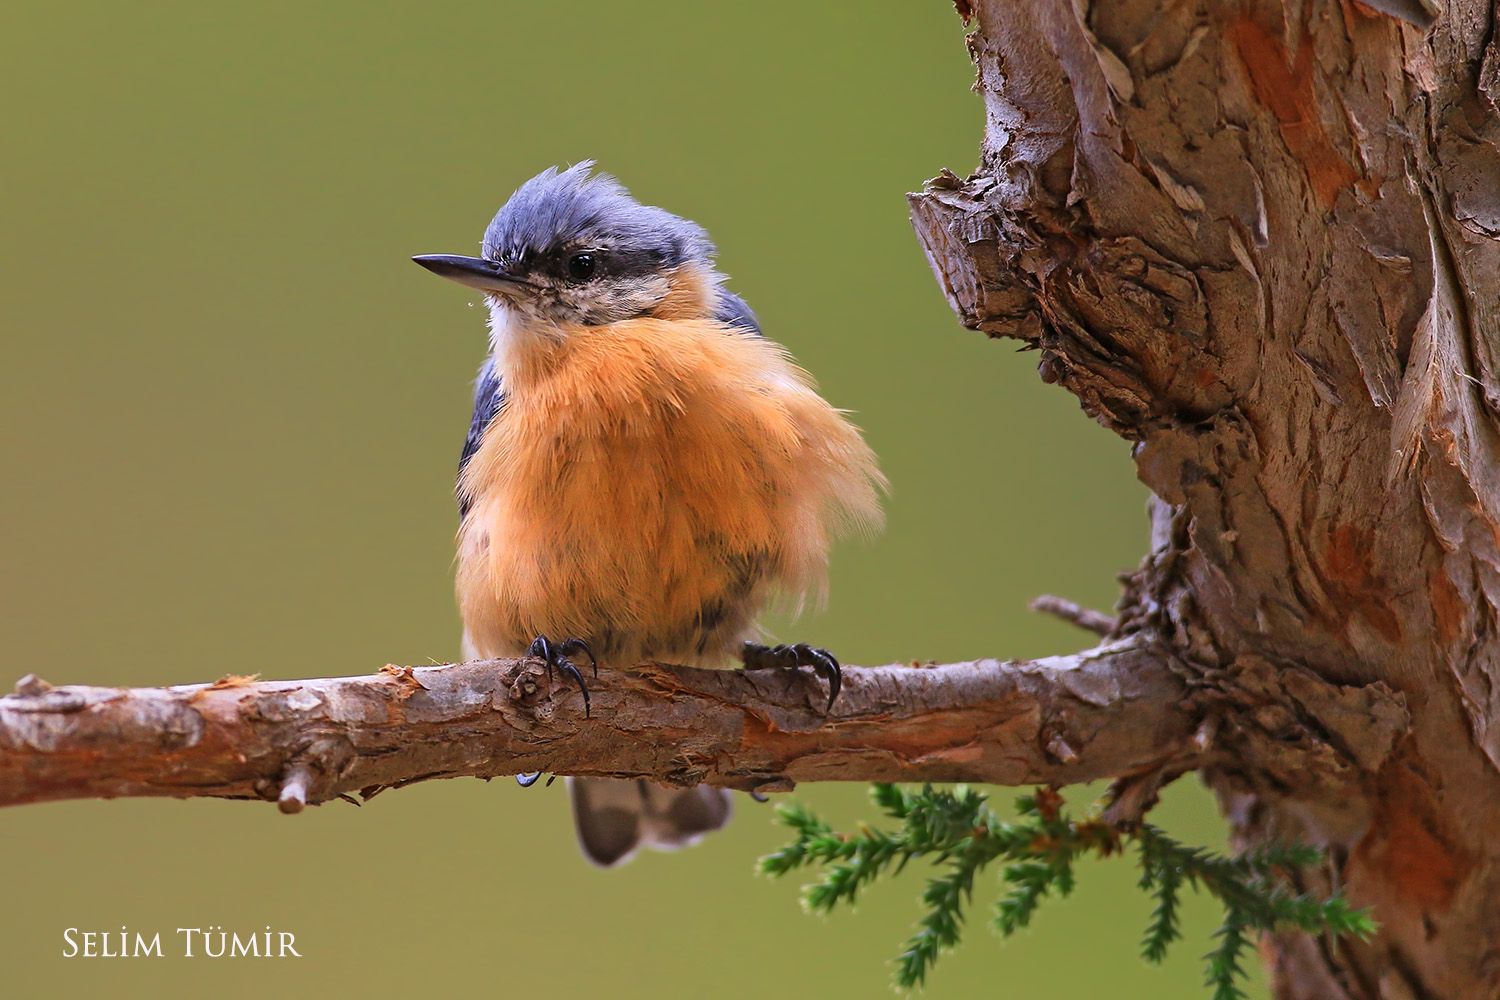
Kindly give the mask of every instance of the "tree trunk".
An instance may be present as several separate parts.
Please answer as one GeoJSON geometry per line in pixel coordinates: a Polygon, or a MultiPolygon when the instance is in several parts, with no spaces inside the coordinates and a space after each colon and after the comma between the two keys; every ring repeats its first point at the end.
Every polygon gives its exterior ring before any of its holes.
{"type": "Polygon", "coordinates": [[[1377,2],[1156,0],[959,0],[987,114],[981,167],[966,181],[946,172],[912,199],[913,219],[944,290],[966,326],[1039,348],[1041,377],[1074,391],[1088,413],[1132,442],[1139,476],[1154,493],[1151,552],[1126,587],[1119,632],[1145,634],[1189,663],[1215,719],[1219,762],[1205,772],[1240,845],[1300,838],[1329,848],[1328,870],[1305,877],[1374,910],[1381,932],[1365,944],[1282,936],[1267,947],[1278,998],[1491,998],[1500,994],[1500,481],[1500,62],[1493,9],[1479,0],[1451,0],[1434,16],[1414,0],[1377,2]],[[1345,737],[1368,720],[1309,708],[1295,690],[1305,673],[1376,696],[1394,688],[1407,709],[1392,751],[1345,737]]]}

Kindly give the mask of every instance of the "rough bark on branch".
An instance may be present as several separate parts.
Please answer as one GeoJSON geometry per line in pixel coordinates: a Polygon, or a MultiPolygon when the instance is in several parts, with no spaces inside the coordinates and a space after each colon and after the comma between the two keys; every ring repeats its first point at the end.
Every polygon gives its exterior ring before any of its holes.
{"type": "Polygon", "coordinates": [[[1170,659],[1148,642],[1130,638],[1070,656],[1028,661],[845,669],[843,690],[830,716],[823,713],[827,693],[804,674],[702,670],[652,663],[626,671],[603,669],[591,685],[592,713],[586,719],[577,689],[560,676],[552,686],[538,660],[513,659],[428,667],[389,667],[377,675],[295,681],[227,681],[162,688],[51,687],[32,679],[0,702],[0,805],[82,797],[191,796],[280,799],[285,810],[351,793],[441,777],[506,775],[539,770],[779,792],[802,780],[961,780],[1002,784],[1067,783],[1141,773],[1181,773],[1203,760],[1199,730],[1206,701],[1192,696],[1170,659]]]}
{"type": "Polygon", "coordinates": [[[1216,762],[1204,771],[1242,845],[1295,838],[1327,847],[1329,870],[1301,874],[1312,889],[1342,888],[1354,905],[1373,906],[1382,931],[1366,943],[1281,935],[1267,949],[1279,998],[1495,998],[1500,990],[1500,586],[1500,37],[1494,0],[1173,0],[959,0],[987,114],[979,168],[967,179],[946,171],[911,199],[913,221],[948,300],[966,326],[1039,349],[1041,378],[1073,391],[1090,415],[1131,442],[1139,476],[1153,492],[1151,551],[1128,584],[1116,634],[1146,634],[1206,676],[1228,670],[1261,702],[1227,714],[1215,732],[1216,762]],[[1303,767],[1315,745],[1281,739],[1308,677],[1403,695],[1394,751],[1362,757],[1334,795],[1321,767],[1303,767]]]}

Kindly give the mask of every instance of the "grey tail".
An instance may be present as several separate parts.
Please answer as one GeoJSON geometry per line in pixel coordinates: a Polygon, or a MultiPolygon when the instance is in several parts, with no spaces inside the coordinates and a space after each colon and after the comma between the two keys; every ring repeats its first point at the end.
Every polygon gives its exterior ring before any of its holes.
{"type": "Polygon", "coordinates": [[[672,850],[695,843],[705,834],[724,827],[733,812],[729,791],[704,785],[687,788],[671,788],[645,781],[592,778],[569,778],[576,831],[585,857],[606,868],[627,861],[641,845],[660,850],[672,850]]]}

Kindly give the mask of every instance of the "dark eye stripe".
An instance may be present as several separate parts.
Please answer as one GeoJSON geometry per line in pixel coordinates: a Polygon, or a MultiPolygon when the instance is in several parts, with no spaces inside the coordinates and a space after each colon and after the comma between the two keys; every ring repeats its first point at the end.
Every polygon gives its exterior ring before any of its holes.
{"type": "Polygon", "coordinates": [[[554,251],[549,269],[559,276],[575,281],[584,280],[574,274],[572,268],[573,261],[579,254],[588,254],[594,263],[588,278],[630,278],[644,276],[661,271],[664,265],[661,252],[653,249],[581,247],[575,246],[554,251]]]}

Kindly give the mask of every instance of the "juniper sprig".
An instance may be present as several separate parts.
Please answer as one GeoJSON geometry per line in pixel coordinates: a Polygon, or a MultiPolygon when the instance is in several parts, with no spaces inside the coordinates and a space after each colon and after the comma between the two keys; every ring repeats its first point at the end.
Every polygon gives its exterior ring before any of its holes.
{"type": "Polygon", "coordinates": [[[892,784],[875,784],[870,791],[875,804],[898,824],[892,831],[861,826],[855,834],[839,834],[799,803],[778,806],[778,821],[795,831],[792,843],[759,861],[760,873],[779,877],[804,866],[821,868],[821,878],[804,887],[803,901],[810,910],[828,913],[840,903],[853,903],[864,888],[884,876],[896,876],[913,858],[927,858],[939,869],[921,894],[923,913],[897,962],[896,981],[903,990],[921,986],[940,955],[958,944],[978,873],[997,861],[1005,891],[997,904],[993,925],[1005,937],[1028,925],[1044,898],[1068,896],[1074,885],[1074,864],[1079,857],[1120,853],[1133,841],[1141,871],[1139,887],[1152,898],[1153,908],[1142,943],[1142,957],[1158,964],[1181,934],[1177,907],[1183,885],[1211,894],[1225,909],[1214,950],[1207,956],[1207,980],[1215,1000],[1243,999],[1244,955],[1258,932],[1291,928],[1308,932],[1365,937],[1376,929],[1367,910],[1355,910],[1337,894],[1327,899],[1296,892],[1280,874],[1321,862],[1321,851],[1302,844],[1272,844],[1235,858],[1179,843],[1149,823],[1123,833],[1095,815],[1072,821],[1064,812],[1062,795],[1044,788],[1016,800],[1017,819],[1003,822],[988,807],[985,796],[965,786],[906,792],[892,784]]]}

